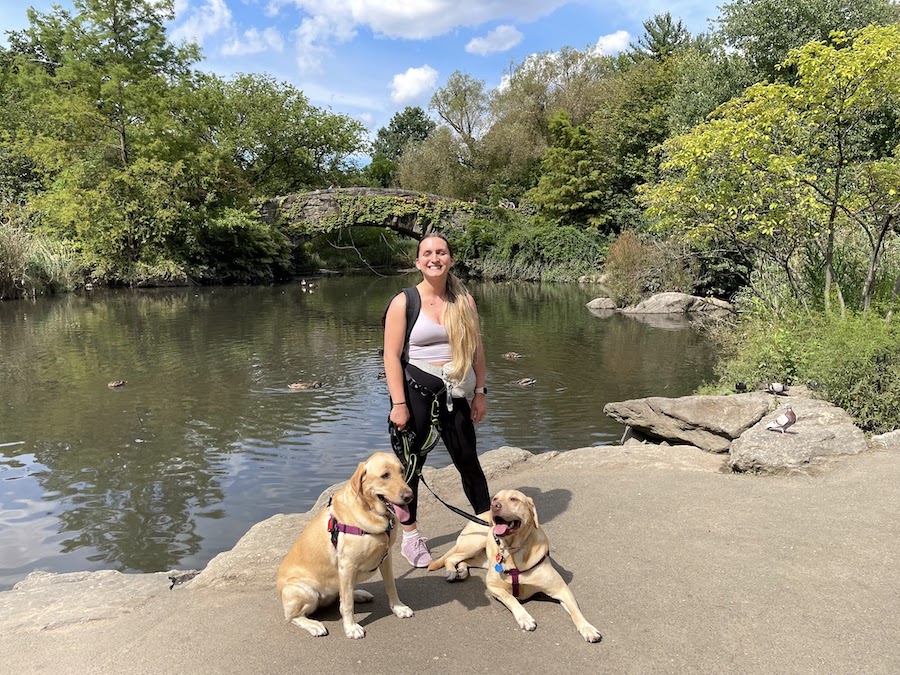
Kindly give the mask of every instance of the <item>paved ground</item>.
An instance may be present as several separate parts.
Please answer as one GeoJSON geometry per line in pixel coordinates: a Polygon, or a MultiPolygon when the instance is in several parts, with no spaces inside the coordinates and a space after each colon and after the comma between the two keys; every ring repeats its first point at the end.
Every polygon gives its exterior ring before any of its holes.
{"type": "MultiPolygon", "coordinates": [[[[403,621],[391,615],[379,579],[363,585],[375,594],[375,603],[356,607],[368,637],[355,641],[344,638],[336,608],[321,615],[332,634],[317,639],[284,622],[274,590],[274,571],[294,532],[288,531],[265,543],[289,521],[277,517],[194,581],[169,591],[166,575],[75,575],[66,583],[33,583],[34,588],[0,593],[0,673],[156,673],[197,675],[207,673],[541,673],[551,669],[563,673],[900,673],[900,452],[872,452],[837,462],[814,475],[766,477],[718,473],[719,458],[679,448],[637,450],[592,448],[515,463],[502,449],[489,454],[491,491],[515,486],[533,497],[551,542],[555,564],[568,580],[586,615],[605,636],[599,644],[584,643],[559,604],[535,599],[525,605],[539,625],[535,633],[522,632],[502,605],[486,598],[480,576],[451,585],[438,574],[410,569],[395,552],[400,596],[417,614],[403,621]]],[[[464,522],[431,498],[423,500],[419,520],[435,551],[448,548],[464,522]]],[[[442,496],[460,504],[461,495],[451,469],[431,473],[433,484],[442,496]]]]}

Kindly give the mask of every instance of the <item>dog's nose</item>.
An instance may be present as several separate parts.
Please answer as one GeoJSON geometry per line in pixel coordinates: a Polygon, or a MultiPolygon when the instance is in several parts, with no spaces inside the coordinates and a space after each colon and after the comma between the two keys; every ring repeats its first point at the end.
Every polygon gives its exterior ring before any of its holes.
{"type": "Polygon", "coordinates": [[[403,492],[401,496],[405,505],[411,502],[413,498],[413,492],[410,488],[409,490],[403,492]]]}
{"type": "Polygon", "coordinates": [[[493,501],[491,507],[492,511],[500,511],[501,507],[501,505],[499,501],[493,501]]]}

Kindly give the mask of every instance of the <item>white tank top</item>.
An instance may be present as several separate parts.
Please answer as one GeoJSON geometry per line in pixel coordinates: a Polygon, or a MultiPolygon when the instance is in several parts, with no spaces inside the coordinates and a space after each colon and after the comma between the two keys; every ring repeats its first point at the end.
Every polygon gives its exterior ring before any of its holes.
{"type": "Polygon", "coordinates": [[[410,359],[434,363],[446,362],[451,360],[451,353],[448,335],[446,328],[429,318],[424,311],[420,312],[410,334],[408,355],[410,359]]]}

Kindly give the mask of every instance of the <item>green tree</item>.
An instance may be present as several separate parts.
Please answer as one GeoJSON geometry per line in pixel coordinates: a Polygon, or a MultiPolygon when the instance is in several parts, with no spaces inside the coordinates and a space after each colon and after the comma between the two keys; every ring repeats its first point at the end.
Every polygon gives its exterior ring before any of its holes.
{"type": "Polygon", "coordinates": [[[658,172],[659,156],[651,151],[669,136],[669,112],[672,93],[677,71],[674,59],[657,60],[644,59],[626,70],[607,79],[605,86],[605,102],[592,116],[589,126],[595,139],[598,155],[610,165],[602,190],[603,210],[609,222],[608,230],[616,232],[626,229],[643,229],[641,212],[634,200],[637,185],[654,180],[658,172]]]}
{"type": "Polygon", "coordinates": [[[873,23],[887,25],[900,20],[900,5],[889,0],[775,0],[731,0],[720,7],[719,30],[727,45],[737,50],[747,58],[759,79],[774,80],[778,75],[777,66],[785,60],[790,49],[798,48],[812,40],[827,40],[832,31],[852,31],[873,23]]]}
{"type": "Polygon", "coordinates": [[[739,54],[719,48],[702,50],[692,48],[679,53],[674,61],[677,74],[669,104],[669,128],[672,133],[683,133],[704,120],[715,108],[738,95],[748,86],[754,83],[755,74],[746,59],[739,54]]]}
{"type": "Polygon", "coordinates": [[[477,151],[477,144],[485,130],[489,120],[490,100],[483,81],[456,70],[448,79],[444,86],[435,91],[429,105],[460,138],[468,151],[469,157],[462,158],[470,164],[477,151]]]}
{"type": "Polygon", "coordinates": [[[388,126],[379,129],[373,144],[372,161],[366,171],[371,182],[383,187],[388,187],[396,182],[397,162],[409,144],[426,140],[436,127],[436,123],[428,117],[421,108],[408,106],[401,112],[396,113],[391,119],[388,126]]]}
{"type": "Polygon", "coordinates": [[[681,20],[674,20],[669,12],[662,14],[658,14],[643,22],[644,34],[638,38],[637,43],[630,44],[632,57],[636,60],[649,57],[656,60],[660,60],[671,57],[675,52],[690,45],[691,34],[684,26],[681,20]]]}
{"type": "Polygon", "coordinates": [[[464,200],[469,200],[479,193],[480,187],[477,175],[469,164],[463,158],[468,156],[468,151],[459,137],[447,125],[441,125],[423,142],[409,144],[399,161],[397,175],[400,186],[407,189],[423,191],[464,200]]]}
{"type": "Polygon", "coordinates": [[[604,169],[592,135],[584,125],[573,126],[565,112],[560,112],[550,120],[550,131],[551,143],[542,160],[542,173],[537,186],[529,192],[530,199],[539,206],[541,220],[550,224],[583,228],[603,226],[606,222],[604,214],[600,212],[602,189],[605,182],[604,169]]]}
{"type": "Polygon", "coordinates": [[[427,116],[423,109],[417,106],[413,107],[407,106],[404,110],[395,114],[391,119],[387,127],[383,127],[378,130],[373,146],[373,151],[392,161],[398,160],[407,145],[411,142],[422,142],[436,129],[436,123],[427,116]]]}
{"type": "Polygon", "coordinates": [[[177,103],[179,95],[190,85],[191,65],[199,58],[195,47],[176,48],[166,41],[163,22],[172,16],[171,4],[136,0],[75,0],[73,15],[57,7],[47,16],[30,11],[31,26],[13,37],[10,44],[20,50],[11,67],[22,108],[11,130],[14,151],[28,158],[48,189],[33,200],[43,214],[46,225],[54,234],[78,243],[87,256],[119,270],[140,261],[151,265],[171,252],[172,244],[180,235],[195,184],[184,178],[193,174],[186,162],[179,162],[185,136],[177,103]]]}
{"type": "Polygon", "coordinates": [[[287,83],[280,83],[270,76],[255,74],[240,74],[226,80],[210,75],[204,77],[195,95],[194,109],[205,113],[206,134],[237,168],[255,196],[281,195],[340,183],[343,173],[352,166],[353,157],[366,149],[365,126],[348,116],[335,114],[312,106],[302,92],[287,83]]]}
{"type": "Polygon", "coordinates": [[[851,289],[860,309],[869,310],[886,248],[896,240],[894,229],[900,209],[900,159],[896,156],[900,134],[895,115],[900,94],[900,26],[863,28],[850,39],[838,33],[831,43],[813,42],[791,52],[787,65],[797,70],[794,83],[759,84],[749,88],[743,96],[721,107],[713,119],[664,143],[664,180],[646,187],[641,195],[649,216],[661,228],[677,230],[693,240],[716,243],[778,265],[796,293],[809,297],[797,276],[805,269],[821,265],[825,276],[822,303],[827,312],[834,290],[843,305],[846,287],[859,277],[859,286],[851,289]],[[842,251],[867,250],[864,274],[855,277],[848,272],[838,279],[835,271],[854,267],[837,259],[842,251]]]}

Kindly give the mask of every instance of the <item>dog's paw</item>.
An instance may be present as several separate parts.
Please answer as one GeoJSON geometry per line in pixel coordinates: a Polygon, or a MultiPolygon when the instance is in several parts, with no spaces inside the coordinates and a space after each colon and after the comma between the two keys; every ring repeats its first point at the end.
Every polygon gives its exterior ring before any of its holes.
{"type": "Polygon", "coordinates": [[[365,637],[366,633],[363,627],[357,623],[353,623],[348,626],[345,626],[345,632],[347,637],[353,639],[360,639],[365,637]]]}
{"type": "Polygon", "coordinates": [[[355,589],[353,592],[354,601],[359,603],[363,603],[372,602],[374,598],[372,594],[367,591],[359,589],[355,589]]]}
{"type": "Polygon", "coordinates": [[[445,574],[446,581],[450,582],[461,581],[469,577],[468,567],[464,565],[458,565],[460,566],[447,568],[445,574]]]}
{"type": "Polygon", "coordinates": [[[536,630],[537,626],[536,622],[531,615],[526,612],[526,613],[516,617],[519,627],[524,630],[528,631],[532,631],[536,630]]]}
{"type": "Polygon", "coordinates": [[[294,624],[310,633],[314,637],[322,637],[328,635],[328,630],[321,622],[303,617],[296,617],[290,622],[294,624]]]}
{"type": "Polygon", "coordinates": [[[395,616],[402,618],[411,618],[414,614],[413,610],[407,606],[402,604],[392,606],[391,608],[395,616]]]}
{"type": "Polygon", "coordinates": [[[601,634],[592,624],[587,624],[579,627],[579,631],[585,641],[593,643],[599,642],[603,639],[601,634]]]}

